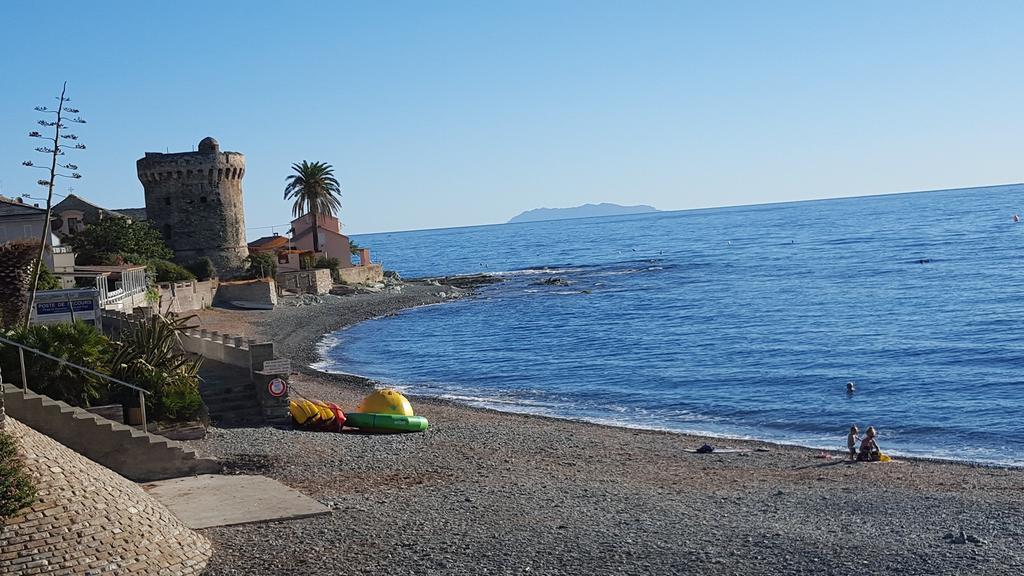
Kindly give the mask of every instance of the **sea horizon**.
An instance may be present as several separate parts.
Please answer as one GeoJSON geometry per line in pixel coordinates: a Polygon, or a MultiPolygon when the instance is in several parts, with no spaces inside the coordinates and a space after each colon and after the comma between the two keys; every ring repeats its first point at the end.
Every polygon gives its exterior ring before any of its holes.
{"type": "MultiPolygon", "coordinates": [[[[750,203],[733,204],[665,210],[659,209],[655,206],[657,213],[666,214],[715,210],[796,204],[827,201],[885,197],[973,190],[999,188],[1024,185],[1024,181],[1007,183],[932,189],[877,193],[819,198],[810,198],[750,203]]],[[[354,240],[365,237],[383,234],[453,230],[499,226],[532,224],[537,222],[532,221],[524,222],[514,222],[507,221],[489,223],[434,227],[351,233],[350,237],[354,240]]],[[[581,220],[607,218],[642,214],[622,214],[620,215],[606,215],[560,218],[547,221],[581,220]]],[[[539,208],[559,208],[545,206],[539,208]]]]}

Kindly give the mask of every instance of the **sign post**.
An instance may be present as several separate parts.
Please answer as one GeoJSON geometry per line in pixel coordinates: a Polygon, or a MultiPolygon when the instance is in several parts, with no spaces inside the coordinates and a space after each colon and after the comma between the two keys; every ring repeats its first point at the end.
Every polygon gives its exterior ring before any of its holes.
{"type": "Polygon", "coordinates": [[[268,384],[268,392],[272,397],[279,398],[283,396],[287,393],[288,389],[287,383],[282,378],[273,378],[268,384]]]}
{"type": "Polygon", "coordinates": [[[291,365],[289,359],[276,359],[264,361],[262,370],[260,372],[261,374],[270,375],[287,375],[291,373],[291,365]]]}

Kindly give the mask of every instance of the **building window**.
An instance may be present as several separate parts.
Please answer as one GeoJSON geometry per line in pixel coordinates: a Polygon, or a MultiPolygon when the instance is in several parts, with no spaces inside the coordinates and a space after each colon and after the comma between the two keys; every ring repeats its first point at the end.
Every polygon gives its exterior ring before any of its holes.
{"type": "Polygon", "coordinates": [[[200,203],[205,203],[207,202],[207,198],[204,196],[203,196],[199,198],[200,203]]]}
{"type": "Polygon", "coordinates": [[[171,198],[169,197],[164,197],[165,205],[170,206],[171,204],[171,198]]]}
{"type": "Polygon", "coordinates": [[[170,224],[164,224],[163,229],[163,234],[165,241],[170,241],[173,236],[173,232],[172,228],[170,224]]]}

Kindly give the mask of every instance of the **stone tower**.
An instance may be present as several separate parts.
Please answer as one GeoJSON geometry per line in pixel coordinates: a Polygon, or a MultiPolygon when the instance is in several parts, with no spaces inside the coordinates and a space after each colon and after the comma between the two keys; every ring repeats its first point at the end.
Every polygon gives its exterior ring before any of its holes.
{"type": "Polygon", "coordinates": [[[245,231],[243,200],[241,183],[245,170],[244,154],[234,152],[221,152],[218,141],[208,136],[198,143],[198,151],[177,153],[148,153],[137,161],[138,176],[144,187],[147,218],[162,235],[179,263],[186,264],[204,256],[210,257],[218,271],[223,277],[240,271],[248,254],[245,231]]]}

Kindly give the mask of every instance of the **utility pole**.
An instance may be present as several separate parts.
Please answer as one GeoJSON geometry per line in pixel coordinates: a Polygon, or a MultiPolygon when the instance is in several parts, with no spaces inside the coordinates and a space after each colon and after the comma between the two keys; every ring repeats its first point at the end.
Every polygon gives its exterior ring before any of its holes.
{"type": "MultiPolygon", "coordinates": [[[[78,114],[79,110],[65,105],[72,101],[66,94],[66,80],[58,98],[59,104],[55,110],[44,106],[36,106],[35,110],[44,114],[56,114],[55,121],[39,120],[38,124],[45,128],[53,128],[52,145],[37,147],[35,151],[52,156],[49,170],[49,180],[37,180],[38,185],[46,186],[48,190],[46,208],[46,214],[40,241],[39,255],[35,263],[35,270],[32,276],[29,304],[25,312],[24,325],[28,326],[35,303],[38,280],[44,261],[46,247],[50,234],[50,222],[52,211],[52,201],[55,178],[59,176],[74,179],[81,179],[81,174],[77,172],[78,166],[70,163],[58,164],[58,156],[65,156],[65,148],[85,151],[86,145],[76,142],[79,136],[61,131],[69,127],[62,122],[87,123],[79,115],[71,119],[65,118],[64,114],[78,114]],[[58,167],[71,171],[70,175],[57,172],[58,167]],[[69,141],[63,145],[62,140],[69,141]]],[[[31,131],[28,136],[49,141],[50,137],[38,131],[31,131]]],[[[23,166],[45,169],[45,166],[36,166],[32,160],[22,162],[23,166]]]]}

